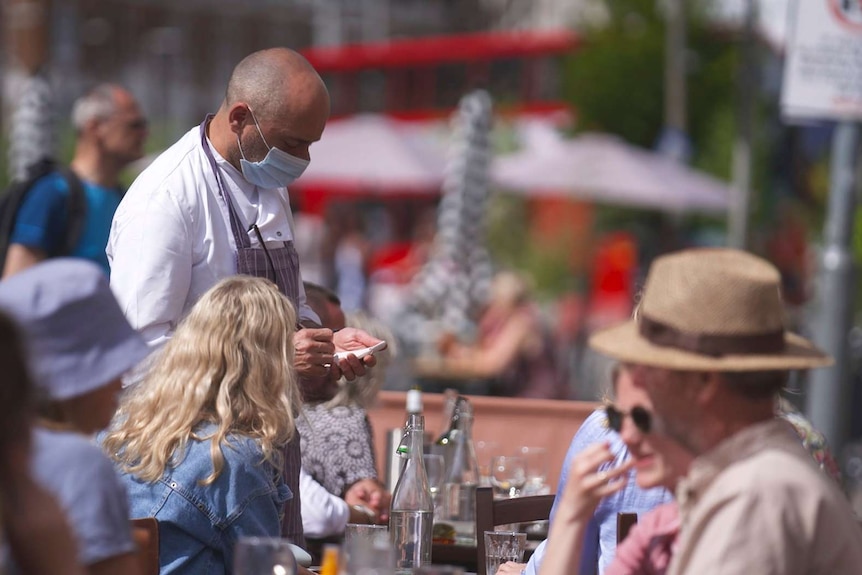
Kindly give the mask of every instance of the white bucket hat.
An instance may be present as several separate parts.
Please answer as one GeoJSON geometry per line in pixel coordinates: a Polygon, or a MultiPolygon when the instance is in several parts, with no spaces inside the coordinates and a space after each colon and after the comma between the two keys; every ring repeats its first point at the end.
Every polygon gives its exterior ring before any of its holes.
{"type": "Polygon", "coordinates": [[[48,260],[0,282],[0,308],[7,312],[21,327],[25,335],[31,367],[38,386],[51,400],[65,400],[91,392],[115,380],[147,356],[149,349],[141,337],[129,324],[111,290],[104,273],[96,264],[80,259],[61,258],[48,260]]]}

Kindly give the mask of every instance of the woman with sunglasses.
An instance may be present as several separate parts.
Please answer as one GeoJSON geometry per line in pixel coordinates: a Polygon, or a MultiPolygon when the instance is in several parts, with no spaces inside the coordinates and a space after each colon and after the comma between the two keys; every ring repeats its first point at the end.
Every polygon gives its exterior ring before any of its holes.
{"type": "MultiPolygon", "coordinates": [[[[653,424],[649,399],[643,389],[634,386],[631,372],[621,367],[614,371],[615,404],[609,404],[605,407],[609,427],[619,433],[628,450],[628,457],[614,468],[615,457],[606,442],[594,444],[579,454],[572,464],[570,474],[555,516],[540,574],[572,573],[571,565],[579,565],[586,527],[602,498],[621,490],[627,483],[630,470],[635,469],[637,486],[643,489],[661,486],[673,491],[678,479],[684,475],[693,457],[676,443],[661,436],[648,434],[653,424]]],[[[664,573],[671,555],[671,548],[677,529],[675,503],[667,503],[646,514],[622,544],[617,547],[616,555],[604,575],[664,573]],[[645,539],[640,534],[648,536],[646,545],[639,543],[645,539]]]]}

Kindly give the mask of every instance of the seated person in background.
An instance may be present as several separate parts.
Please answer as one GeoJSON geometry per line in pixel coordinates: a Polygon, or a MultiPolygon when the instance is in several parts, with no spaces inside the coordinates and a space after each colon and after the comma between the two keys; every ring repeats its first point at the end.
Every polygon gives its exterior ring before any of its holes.
{"type": "Polygon", "coordinates": [[[0,307],[14,317],[24,330],[36,382],[42,396],[38,408],[39,420],[34,432],[31,470],[37,481],[57,498],[67,515],[77,540],[80,561],[90,574],[137,573],[139,566],[132,537],[126,493],[110,462],[88,436],[106,427],[115,411],[121,376],[145,357],[149,351],[142,339],[129,325],[111,291],[106,277],[96,264],[78,259],[53,259],[36,265],[0,282],[0,307]]]}
{"type": "Polygon", "coordinates": [[[527,279],[515,272],[503,271],[495,276],[492,283],[490,299],[479,320],[477,339],[472,345],[460,344],[450,335],[444,336],[439,343],[443,371],[452,371],[471,378],[492,380],[491,394],[513,397],[558,399],[566,396],[565,384],[556,365],[555,354],[551,338],[531,297],[527,279]]]}
{"type": "Polygon", "coordinates": [[[0,314],[0,372],[5,377],[0,389],[0,573],[12,572],[12,562],[20,574],[27,575],[79,575],[84,572],[77,561],[77,552],[73,535],[62,510],[54,498],[37,483],[30,472],[31,444],[31,427],[34,414],[34,387],[28,372],[22,339],[17,328],[5,314],[0,314]]]}
{"type": "Polygon", "coordinates": [[[203,295],[156,358],[153,367],[142,382],[127,390],[115,419],[102,440],[103,448],[114,460],[128,491],[133,518],[154,516],[160,522],[160,573],[232,573],[234,543],[242,536],[280,537],[284,505],[293,496],[283,479],[283,448],[293,436],[300,398],[293,362],[296,313],[290,303],[269,280],[240,275],[222,280],[203,295]]]}
{"type": "Polygon", "coordinates": [[[308,537],[321,538],[342,534],[347,523],[387,523],[391,496],[377,478],[371,429],[365,409],[372,405],[385,378],[387,368],[395,352],[392,334],[383,324],[362,314],[356,314],[346,323],[337,295],[325,288],[306,282],[305,287],[309,305],[320,316],[324,326],[336,330],[347,324],[364,330],[374,336],[390,343],[386,351],[377,354],[377,368],[352,382],[342,378],[326,399],[305,400],[301,417],[296,422],[301,434],[302,457],[301,490],[304,529],[308,537]]]}

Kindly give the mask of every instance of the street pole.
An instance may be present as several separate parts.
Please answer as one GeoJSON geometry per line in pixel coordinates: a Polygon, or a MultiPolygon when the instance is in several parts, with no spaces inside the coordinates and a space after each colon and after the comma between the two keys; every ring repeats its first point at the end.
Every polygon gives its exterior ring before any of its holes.
{"type": "Polygon", "coordinates": [[[664,111],[665,127],[675,131],[679,134],[686,134],[686,64],[685,60],[686,44],[685,0],[667,0],[666,5],[666,17],[667,27],[665,37],[665,63],[664,84],[665,88],[664,111]]]}
{"type": "Polygon", "coordinates": [[[833,138],[833,146],[830,170],[830,190],[818,289],[818,310],[814,325],[814,341],[834,358],[834,364],[830,367],[811,371],[809,390],[808,414],[813,425],[825,435],[833,451],[839,453],[849,438],[853,385],[850,370],[848,338],[853,318],[853,262],[851,250],[852,229],[855,212],[857,183],[856,178],[860,148],[860,124],[842,121],[836,128],[833,138]]]}
{"type": "Polygon", "coordinates": [[[753,147],[754,105],[758,84],[755,41],[754,37],[757,13],[755,0],[748,0],[737,78],[736,92],[737,96],[736,125],[732,161],[732,176],[733,184],[728,216],[728,246],[739,249],[746,249],[748,242],[748,233],[751,197],[751,183],[753,147]]]}

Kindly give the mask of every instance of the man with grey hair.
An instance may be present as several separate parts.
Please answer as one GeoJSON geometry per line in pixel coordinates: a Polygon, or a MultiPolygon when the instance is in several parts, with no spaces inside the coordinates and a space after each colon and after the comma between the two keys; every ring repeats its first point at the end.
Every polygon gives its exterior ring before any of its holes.
{"type": "Polygon", "coordinates": [[[75,152],[70,167],[73,176],[80,180],[83,196],[82,214],[72,213],[69,199],[72,192],[69,180],[56,170],[35,181],[17,210],[2,275],[8,277],[47,258],[63,255],[88,259],[100,265],[107,275],[109,268],[105,253],[112,217],[122,197],[119,176],[124,167],[143,156],[143,145],[147,135],[147,122],[133,96],[126,90],[114,84],[101,84],[87,92],[74,103],[72,121],[76,134],[75,152]],[[71,245],[66,245],[67,231],[71,225],[79,226],[71,245]],[[72,222],[73,218],[79,218],[81,222],[72,222]]]}
{"type": "MultiPolygon", "coordinates": [[[[815,466],[787,421],[773,417],[778,396],[790,371],[827,366],[832,360],[806,340],[786,330],[778,270],[764,260],[741,251],[725,249],[685,250],[656,259],[650,268],[636,319],[591,336],[591,347],[628,365],[635,386],[644,390],[652,403],[652,410],[640,405],[623,414],[623,434],[637,429],[653,438],[652,446],[660,456],[671,440],[694,456],[689,469],[676,488],[681,525],[667,575],[748,573],[794,575],[857,575],[862,567],[862,532],[843,493],[815,466]],[[631,416],[638,407],[637,421],[631,416]]],[[[605,482],[609,473],[596,469],[591,480],[605,482]]]]}

